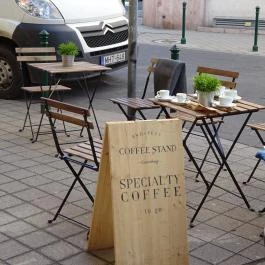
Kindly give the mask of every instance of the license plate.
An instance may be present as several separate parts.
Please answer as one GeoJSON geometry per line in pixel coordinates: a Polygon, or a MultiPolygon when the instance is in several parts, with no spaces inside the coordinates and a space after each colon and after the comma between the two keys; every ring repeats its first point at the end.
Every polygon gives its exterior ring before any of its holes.
{"type": "Polygon", "coordinates": [[[111,54],[113,55],[102,56],[101,59],[101,65],[109,65],[114,64],[125,61],[126,59],[125,52],[120,52],[122,53],[111,54]]]}

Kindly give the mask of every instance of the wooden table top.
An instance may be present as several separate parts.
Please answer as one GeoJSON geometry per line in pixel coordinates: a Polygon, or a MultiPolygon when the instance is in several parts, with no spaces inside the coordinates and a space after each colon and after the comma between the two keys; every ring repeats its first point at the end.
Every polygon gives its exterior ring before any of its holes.
{"type": "Polygon", "coordinates": [[[55,62],[35,63],[29,63],[28,65],[32,67],[36,68],[40,70],[45,71],[51,74],[60,74],[88,72],[100,72],[110,70],[112,68],[101,65],[93,64],[88,62],[82,61],[78,61],[74,63],[72,67],[64,67],[62,66],[62,62],[55,62]]]}
{"type": "Polygon", "coordinates": [[[195,101],[191,101],[188,103],[181,105],[177,105],[177,104],[166,101],[158,101],[157,99],[151,98],[153,99],[148,99],[150,100],[154,103],[159,105],[162,107],[169,108],[184,113],[193,117],[197,119],[209,118],[218,117],[228,116],[254,112],[265,109],[265,106],[250,102],[243,100],[238,100],[233,107],[225,107],[227,108],[219,107],[205,107],[199,104],[195,101]]]}

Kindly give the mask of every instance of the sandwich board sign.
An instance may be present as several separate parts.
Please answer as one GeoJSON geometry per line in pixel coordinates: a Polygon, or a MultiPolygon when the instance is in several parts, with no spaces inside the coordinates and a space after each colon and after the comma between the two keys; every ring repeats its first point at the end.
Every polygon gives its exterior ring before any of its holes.
{"type": "Polygon", "coordinates": [[[115,122],[110,122],[106,124],[102,155],[91,226],[88,242],[88,249],[92,251],[114,247],[115,265],[188,265],[187,231],[186,220],[186,204],[184,182],[184,158],[181,131],[181,121],[177,119],[163,120],[115,122]]]}

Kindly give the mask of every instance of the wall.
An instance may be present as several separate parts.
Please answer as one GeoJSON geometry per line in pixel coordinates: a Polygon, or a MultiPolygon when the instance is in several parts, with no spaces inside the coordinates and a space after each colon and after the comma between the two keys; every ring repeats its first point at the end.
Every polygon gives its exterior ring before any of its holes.
{"type": "MultiPolygon", "coordinates": [[[[242,18],[248,18],[250,17],[255,18],[255,7],[260,5],[260,18],[265,18],[265,0],[186,0],[187,4],[186,17],[186,28],[195,30],[199,26],[212,26],[213,22],[213,18],[219,16],[223,17],[242,18]]],[[[151,27],[169,29],[181,29],[182,21],[182,6],[183,0],[143,0],[143,24],[151,27]]]]}
{"type": "Polygon", "coordinates": [[[206,8],[205,9],[207,10],[205,15],[205,26],[210,26],[212,25],[212,21],[214,17],[222,17],[243,18],[251,18],[255,19],[255,10],[256,6],[260,6],[260,18],[265,18],[265,1],[263,0],[213,0],[209,0],[204,4],[206,4],[206,8]]]}

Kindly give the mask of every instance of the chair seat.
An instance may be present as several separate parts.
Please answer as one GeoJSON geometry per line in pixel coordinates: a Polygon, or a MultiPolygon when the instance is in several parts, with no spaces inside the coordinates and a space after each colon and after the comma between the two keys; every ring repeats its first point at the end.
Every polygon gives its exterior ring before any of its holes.
{"type": "MultiPolygon", "coordinates": [[[[63,151],[66,153],[70,156],[77,156],[77,157],[91,161],[94,161],[93,153],[91,147],[90,143],[88,140],[87,142],[79,143],[63,151]]],[[[96,154],[98,161],[99,163],[100,161],[102,149],[102,140],[93,138],[96,154]]]]}
{"type": "MultiPolygon", "coordinates": [[[[180,112],[175,112],[177,113],[172,113],[170,114],[170,118],[178,118],[182,120],[182,121],[189,122],[194,122],[194,116],[192,116],[186,113],[180,112]]],[[[214,123],[218,123],[223,122],[223,121],[224,120],[220,119],[217,118],[213,120],[214,123]]],[[[202,125],[202,121],[198,120],[196,124],[197,125],[202,125]]],[[[208,122],[212,124],[212,121],[210,121],[208,122]]]]}
{"type": "Polygon", "coordinates": [[[50,87],[51,86],[44,86],[40,87],[38,84],[38,86],[22,87],[20,88],[23,90],[29,93],[39,93],[44,92],[61,91],[70,91],[71,89],[71,88],[61,85],[54,85],[50,87]]]}
{"type": "Polygon", "coordinates": [[[253,124],[249,124],[245,125],[247,126],[254,130],[261,130],[265,131],[265,123],[257,123],[253,124]]]}
{"type": "Polygon", "coordinates": [[[123,105],[125,105],[133,109],[156,109],[161,107],[159,106],[154,104],[154,103],[147,99],[135,98],[112,98],[109,100],[116,104],[123,105]]]}

